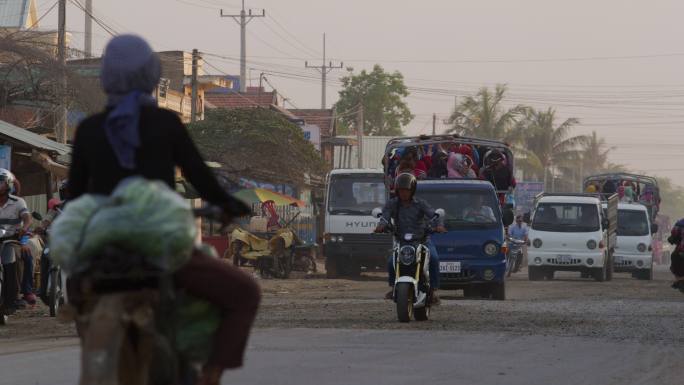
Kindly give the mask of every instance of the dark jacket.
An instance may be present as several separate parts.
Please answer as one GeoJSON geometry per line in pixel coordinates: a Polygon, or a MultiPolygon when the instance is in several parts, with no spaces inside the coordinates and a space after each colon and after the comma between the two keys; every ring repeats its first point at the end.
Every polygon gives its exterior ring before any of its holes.
{"type": "Polygon", "coordinates": [[[197,190],[202,198],[216,205],[222,206],[235,203],[235,199],[225,192],[203,160],[181,121],[173,112],[151,106],[141,108],[139,129],[141,142],[136,154],[136,169],[128,170],[121,167],[107,139],[103,125],[107,111],[89,117],[78,126],[75,137],[69,179],[69,194],[72,199],[86,193],[110,194],[121,180],[130,176],[139,175],[152,180],[161,180],[173,189],[175,185],[175,166],[179,167],[190,182],[197,190]]]}
{"type": "MultiPolygon", "coordinates": [[[[397,231],[400,236],[409,233],[414,235],[414,239],[422,239],[424,235],[427,223],[426,221],[432,219],[435,215],[435,210],[425,201],[414,197],[412,201],[408,206],[402,204],[397,196],[389,200],[385,205],[382,212],[382,217],[389,223],[392,218],[397,231]]],[[[441,217],[436,225],[443,226],[443,220],[441,217]]]]}

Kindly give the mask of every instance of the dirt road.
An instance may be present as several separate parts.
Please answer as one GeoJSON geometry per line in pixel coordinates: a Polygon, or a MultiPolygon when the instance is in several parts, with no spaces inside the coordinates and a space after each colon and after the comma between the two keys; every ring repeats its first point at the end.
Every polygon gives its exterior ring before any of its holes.
{"type": "MultiPolygon", "coordinates": [[[[381,299],[387,288],[383,274],[370,274],[359,280],[328,280],[321,276],[283,280],[261,280],[264,296],[246,368],[230,375],[226,383],[291,383],[313,380],[317,383],[345,384],[352,377],[357,384],[414,383],[416,374],[407,368],[393,369],[403,349],[417,347],[429,362],[431,383],[469,383],[450,381],[456,373],[463,379],[480,379],[479,383],[548,384],[616,383],[623,384],[680,384],[684,374],[679,352],[684,345],[684,295],[669,288],[670,274],[661,266],[652,281],[639,281],[618,273],[613,281],[601,283],[579,278],[578,274],[560,274],[554,281],[530,282],[523,271],[507,282],[507,301],[464,299],[460,292],[442,292],[442,305],[434,309],[430,322],[403,324],[396,322],[393,303],[381,299]]],[[[50,361],[64,372],[54,384],[73,383],[78,351],[73,328],[49,318],[43,307],[23,311],[10,320],[10,325],[0,328],[0,367],[14,368],[35,358],[50,361]]],[[[15,371],[12,384],[48,383],[50,379],[23,367],[15,371]]]]}

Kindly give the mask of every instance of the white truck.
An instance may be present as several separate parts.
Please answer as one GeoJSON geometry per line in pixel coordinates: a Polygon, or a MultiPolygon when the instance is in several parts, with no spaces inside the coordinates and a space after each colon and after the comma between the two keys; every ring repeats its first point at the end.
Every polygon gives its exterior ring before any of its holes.
{"type": "Polygon", "coordinates": [[[326,269],[328,278],[334,278],[340,276],[358,276],[363,266],[369,270],[386,268],[388,258],[392,251],[393,243],[391,234],[373,234],[373,229],[377,226],[378,220],[372,216],[373,208],[384,206],[386,198],[383,170],[378,169],[336,169],[331,171],[327,178],[327,187],[323,244],[323,250],[326,260],[326,269]]]}
{"type": "Polygon", "coordinates": [[[653,272],[653,266],[652,245],[653,239],[652,235],[658,231],[657,224],[651,223],[649,211],[647,207],[641,204],[618,203],[618,216],[617,243],[615,248],[614,265],[614,271],[631,273],[632,277],[644,280],[652,280],[653,272]]]}
{"type": "Polygon", "coordinates": [[[599,194],[552,194],[542,193],[536,197],[529,237],[532,244],[528,251],[528,271],[530,280],[553,279],[555,271],[579,271],[584,278],[592,277],[598,281],[612,280],[613,271],[613,255],[617,239],[618,213],[618,197],[614,195],[607,198],[605,211],[599,194]]]}

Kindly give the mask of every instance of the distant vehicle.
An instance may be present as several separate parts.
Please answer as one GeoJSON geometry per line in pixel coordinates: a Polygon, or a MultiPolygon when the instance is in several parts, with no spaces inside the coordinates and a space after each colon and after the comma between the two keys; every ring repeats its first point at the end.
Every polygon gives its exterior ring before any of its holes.
{"type": "MultiPolygon", "coordinates": [[[[583,183],[585,190],[591,185],[597,186],[599,192],[605,197],[606,183],[612,183],[616,188],[618,184],[633,186],[635,189],[634,193],[636,194],[634,203],[639,203],[645,205],[648,209],[652,223],[658,214],[661,200],[659,186],[656,178],[648,176],[628,173],[606,173],[586,177],[583,183]]],[[[617,191],[609,191],[609,196],[617,191]]],[[[611,186],[608,190],[612,190],[611,186]]]]}
{"type": "Polygon", "coordinates": [[[528,251],[528,269],[529,279],[533,281],[554,278],[555,271],[579,271],[582,277],[592,277],[597,281],[611,280],[613,275],[613,259],[617,237],[618,219],[618,195],[607,196],[606,209],[602,209],[600,194],[552,194],[544,193],[537,196],[529,236],[532,246],[528,251]]]}
{"type": "MultiPolygon", "coordinates": [[[[634,278],[645,280],[651,280],[653,276],[653,258],[652,254],[653,240],[653,234],[658,231],[658,225],[651,222],[647,208],[643,205],[639,204],[630,204],[620,203],[618,206],[618,216],[617,243],[615,248],[614,265],[614,271],[631,273],[634,278]]],[[[602,207],[607,208],[606,203],[602,207]]]]}
{"type": "Polygon", "coordinates": [[[372,234],[372,230],[378,225],[378,219],[372,216],[372,209],[384,206],[387,197],[383,177],[383,171],[376,169],[335,169],[330,172],[327,179],[327,190],[325,215],[324,253],[326,260],[325,264],[328,278],[334,278],[341,276],[358,276],[363,266],[370,269],[386,267],[388,258],[392,250],[392,238],[390,234],[372,234]]]}

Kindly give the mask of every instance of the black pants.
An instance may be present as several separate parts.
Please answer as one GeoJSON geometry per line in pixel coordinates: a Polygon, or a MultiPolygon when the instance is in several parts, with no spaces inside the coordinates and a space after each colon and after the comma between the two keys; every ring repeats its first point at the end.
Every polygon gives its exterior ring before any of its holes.
{"type": "Polygon", "coordinates": [[[13,308],[14,304],[17,299],[17,294],[19,290],[19,285],[17,277],[17,265],[15,261],[14,263],[6,264],[2,265],[2,273],[0,286],[0,290],[2,294],[0,301],[0,308],[6,308],[8,309],[13,308]]]}
{"type": "Polygon", "coordinates": [[[673,274],[678,277],[684,277],[684,253],[676,250],[671,253],[671,264],[670,269],[673,274]]]}

